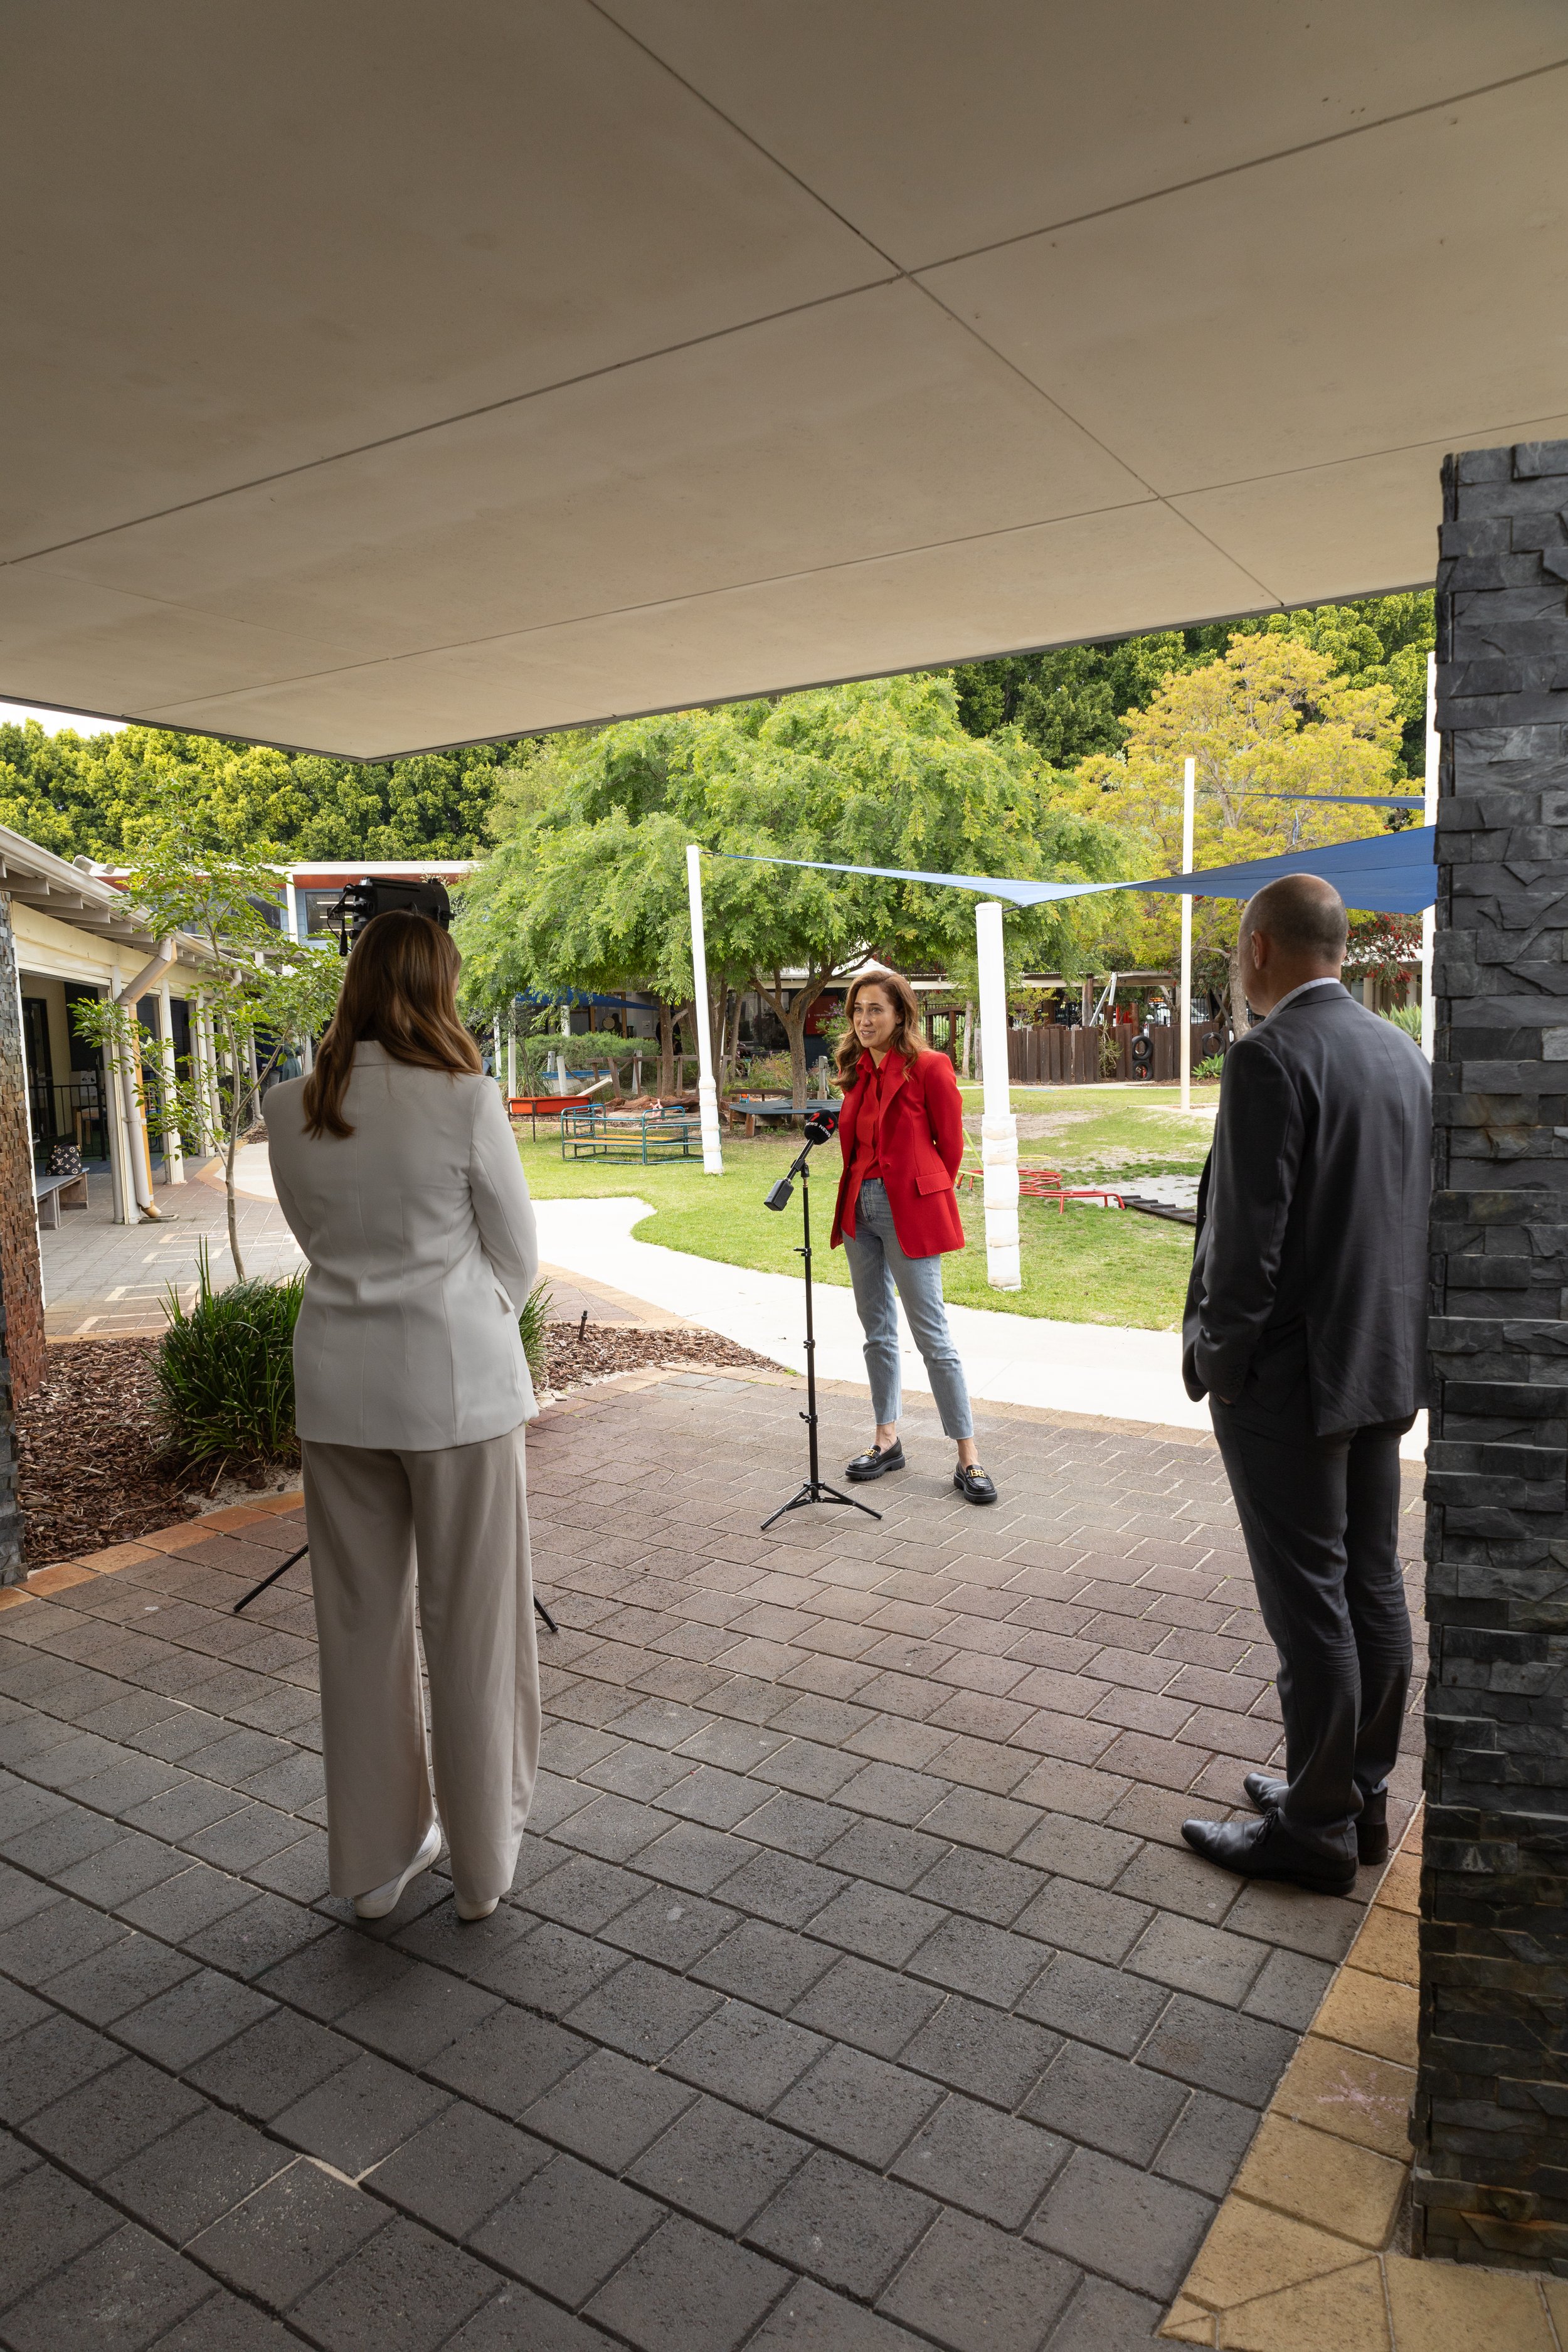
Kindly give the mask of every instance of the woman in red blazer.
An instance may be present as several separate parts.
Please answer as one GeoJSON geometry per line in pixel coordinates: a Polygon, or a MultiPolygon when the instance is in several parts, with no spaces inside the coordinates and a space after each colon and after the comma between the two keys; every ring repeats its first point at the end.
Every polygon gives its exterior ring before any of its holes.
{"type": "Polygon", "coordinates": [[[968,1501],[984,1506],[998,1499],[994,1484],[979,1465],[963,1371],[948,1327],[942,1288],[941,1255],[966,1246],[953,1187],[963,1150],[962,1102],[952,1065],[945,1055],[920,1048],[919,1003],[907,980],[894,971],[875,969],[856,978],[845,1000],[848,1028],[837,1056],[843,1097],[837,1129],[844,1161],[830,1242],[845,1244],[859,1317],[877,1423],[873,1444],[847,1465],[847,1477],[862,1484],[906,1465],[897,1427],[900,1407],[900,1347],[896,1299],[901,1297],[912,1334],[923,1358],[946,1433],[958,1443],[953,1486],[968,1501]]]}

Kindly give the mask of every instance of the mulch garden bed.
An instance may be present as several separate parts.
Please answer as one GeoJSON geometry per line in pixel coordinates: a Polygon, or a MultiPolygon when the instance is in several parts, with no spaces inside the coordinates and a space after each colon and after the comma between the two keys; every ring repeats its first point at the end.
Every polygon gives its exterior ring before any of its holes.
{"type": "Polygon", "coordinates": [[[727,1368],[780,1369],[775,1362],[701,1328],[646,1329],[617,1325],[554,1321],[546,1325],[546,1356],[549,1389],[559,1394],[588,1380],[668,1363],[689,1361],[727,1368]]]}
{"type": "Polygon", "coordinates": [[[97,1549],[174,1523],[200,1510],[204,1498],[185,1499],[192,1480],[160,1455],[154,1339],[124,1338],[51,1344],[42,1385],[17,1412],[18,1494],[24,1528],[23,1560],[29,1568],[97,1549]]]}
{"type": "MultiPolygon", "coordinates": [[[[17,1491],[23,1523],[23,1559],[28,1569],[89,1552],[174,1524],[210,1506],[205,1484],[163,1455],[154,1363],[159,1340],[148,1337],[55,1343],[48,1349],[47,1369],[37,1392],[17,1412],[17,1491]]],[[[610,1375],[667,1363],[699,1362],[726,1367],[778,1369],[767,1360],[700,1328],[647,1330],[611,1325],[557,1321],[547,1326],[549,1387],[555,1394],[610,1375]]]]}

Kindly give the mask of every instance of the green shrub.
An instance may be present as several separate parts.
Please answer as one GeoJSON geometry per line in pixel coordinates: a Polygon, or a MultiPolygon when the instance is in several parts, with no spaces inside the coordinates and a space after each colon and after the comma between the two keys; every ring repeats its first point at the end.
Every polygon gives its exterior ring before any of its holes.
{"type": "Polygon", "coordinates": [[[1217,1080],[1223,1076],[1224,1063],[1224,1054],[1215,1054],[1203,1059],[1193,1067],[1192,1076],[1195,1080],[1217,1080]]]}
{"type": "Polygon", "coordinates": [[[547,1387],[546,1335],[547,1318],[553,1300],[548,1285],[541,1280],[531,1293],[519,1317],[519,1328],[531,1381],[537,1391],[547,1387]]]}
{"type": "Polygon", "coordinates": [[[1400,1006],[1384,1010],[1382,1015],[1419,1043],[1422,1030],[1421,1007],[1416,1004],[1400,1006]]]}
{"type": "Polygon", "coordinates": [[[297,1454],[292,1339],[303,1291],[303,1275],[279,1282],[249,1280],[214,1289],[205,1243],[198,1249],[198,1296],[188,1313],[172,1288],[163,1307],[170,1326],[158,1353],[156,1372],[170,1448],[196,1468],[291,1459],[297,1454]]]}

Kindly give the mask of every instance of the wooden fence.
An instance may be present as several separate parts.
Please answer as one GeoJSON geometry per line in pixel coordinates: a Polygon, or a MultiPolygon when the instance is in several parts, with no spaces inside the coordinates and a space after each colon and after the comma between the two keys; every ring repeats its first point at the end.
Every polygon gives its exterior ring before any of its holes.
{"type": "MultiPolygon", "coordinates": [[[[1135,1075],[1131,1055],[1131,1043],[1138,1032],[1125,1024],[1111,1029],[1099,1024],[1070,1027],[1056,1024],[1010,1030],[1008,1034],[1009,1078],[1016,1084],[1085,1084],[1110,1078],[1128,1080],[1135,1075]],[[1116,1066],[1108,1069],[1101,1061],[1101,1040],[1114,1035],[1117,1045],[1116,1066]]],[[[1155,1082],[1173,1083],[1179,1077],[1177,1033],[1168,1025],[1149,1031],[1153,1045],[1152,1078],[1155,1082]]],[[[1222,1036],[1212,1023],[1192,1026],[1192,1066],[1221,1048],[1222,1036]]]]}

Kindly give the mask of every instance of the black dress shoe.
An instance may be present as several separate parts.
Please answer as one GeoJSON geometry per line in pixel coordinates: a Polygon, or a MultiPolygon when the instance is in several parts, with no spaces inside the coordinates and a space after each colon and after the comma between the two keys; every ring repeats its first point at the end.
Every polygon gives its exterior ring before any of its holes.
{"type": "Polygon", "coordinates": [[[994,1484],[978,1465],[955,1466],[952,1484],[969,1503],[982,1506],[994,1504],[999,1499],[994,1484]]]}
{"type": "MultiPolygon", "coordinates": [[[[1363,1799],[1363,1809],[1356,1821],[1358,1860],[1362,1865],[1377,1865],[1386,1862],[1391,1848],[1387,1822],[1387,1790],[1384,1790],[1363,1799]]],[[[1280,1806],[1289,1785],[1285,1780],[1259,1771],[1245,1774],[1243,1786],[1249,1800],[1261,1812],[1280,1806]]]]}
{"type": "Polygon", "coordinates": [[[1194,1819],[1184,1822],[1182,1833],[1186,1843],[1204,1858],[1246,1877],[1295,1883],[1320,1894],[1345,1895],[1355,1887],[1356,1864],[1338,1862],[1301,1846],[1283,1826],[1277,1811],[1270,1809],[1259,1822],[1213,1822],[1194,1819]]]}
{"type": "Polygon", "coordinates": [[[867,1483],[907,1465],[900,1440],[896,1440],[889,1448],[882,1449],[875,1445],[852,1459],[847,1465],[845,1475],[853,1483],[867,1483]]]}

